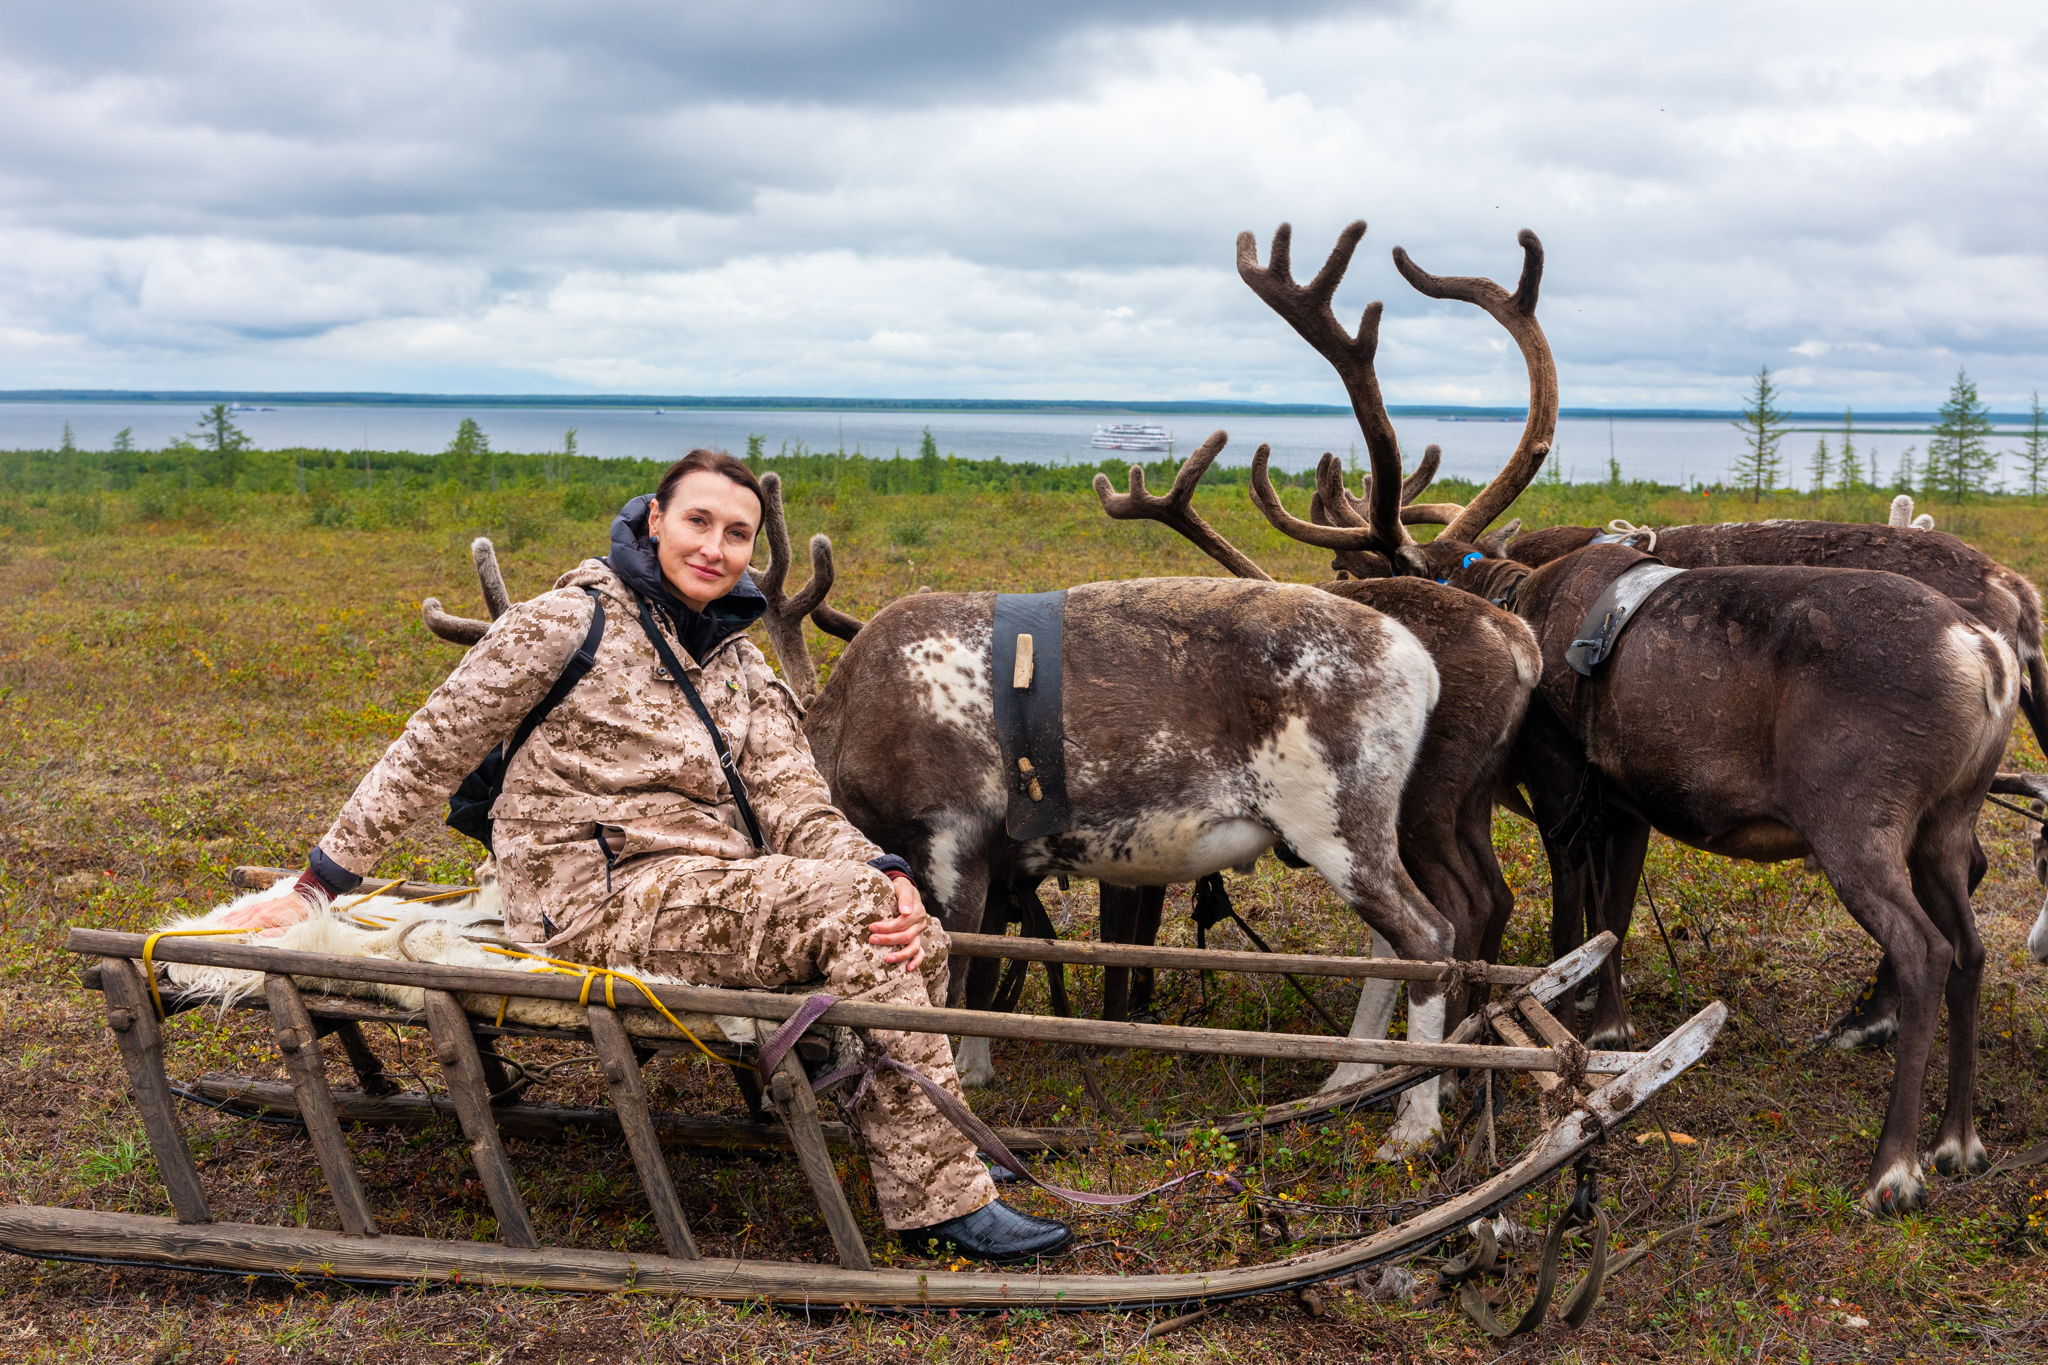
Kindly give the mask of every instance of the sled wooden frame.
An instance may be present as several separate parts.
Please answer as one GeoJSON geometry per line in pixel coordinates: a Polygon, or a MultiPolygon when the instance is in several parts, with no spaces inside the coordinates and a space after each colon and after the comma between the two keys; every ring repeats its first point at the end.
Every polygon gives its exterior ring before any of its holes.
{"type": "MultiPolygon", "coordinates": [[[[169,1218],[22,1205],[0,1206],[0,1247],[23,1254],[300,1279],[478,1284],[555,1290],[669,1292],[737,1302],[916,1309],[1131,1308],[1217,1300],[1309,1284],[1420,1250],[1552,1175],[1704,1054],[1726,1017],[1714,1002],[1645,1053],[1587,1051],[1545,1007],[1592,971],[1613,946],[1604,935],[1545,969],[1509,969],[1522,979],[1438,1045],[838,1003],[820,1022],[1212,1055],[1390,1063],[1394,1070],[1357,1088],[1361,1099],[1392,1092],[1446,1067],[1526,1071],[1570,1106],[1521,1158],[1481,1185],[1392,1227],[1337,1247],[1259,1265],[1208,1272],[1140,1276],[874,1268],[834,1169],[825,1132],[797,1057],[790,1055],[770,1083],[787,1144],[798,1154],[841,1264],[704,1259],[697,1250],[661,1150],[665,1133],[648,1109],[636,1045],[608,1007],[588,1006],[588,1031],[491,1029],[461,1011],[457,992],[575,1000],[582,987],[575,979],[296,952],[216,938],[160,939],[154,959],[264,972],[264,997],[290,1078],[291,1109],[306,1126],[342,1230],[213,1222],[164,1067],[163,1035],[140,961],[144,936],[73,929],[67,947],[100,960],[95,975],[175,1217],[169,1218]],[[538,1246],[502,1140],[508,1110],[546,1107],[492,1104],[503,1079],[478,1037],[516,1031],[585,1039],[594,1047],[667,1255],[538,1246]],[[294,976],[390,982],[426,991],[423,1017],[386,1010],[404,1023],[424,1022],[498,1226],[499,1243],[391,1236],[377,1230],[340,1128],[349,1102],[394,1102],[357,1028],[376,1011],[354,1001],[302,995],[294,976]],[[330,1090],[318,1050],[322,1032],[339,1034],[364,1090],[358,1098],[330,1090]],[[1469,1042],[1488,1027],[1515,1041],[1504,1047],[1469,1042]]],[[[796,1011],[801,996],[681,986],[648,987],[670,1009],[779,1021],[796,1011]]],[[[1346,968],[1320,974],[1482,979],[1487,969],[1381,959],[1320,959],[1346,968]]],[[[1125,948],[1148,959],[1137,965],[1208,965],[1217,956],[1259,959],[1233,970],[1295,970],[1264,955],[1125,948]]],[[[1004,957],[1080,948],[997,938],[968,948],[1004,957]]],[[[1330,1095],[1258,1112],[1261,1127],[1278,1111],[1328,1112],[1330,1095]]]]}

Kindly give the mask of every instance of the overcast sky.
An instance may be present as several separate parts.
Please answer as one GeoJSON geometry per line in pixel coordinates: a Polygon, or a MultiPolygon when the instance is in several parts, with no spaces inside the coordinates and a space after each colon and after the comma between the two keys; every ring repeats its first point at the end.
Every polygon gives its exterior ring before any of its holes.
{"type": "Polygon", "coordinates": [[[1527,0],[1141,0],[985,5],[949,0],[595,0],[355,0],[73,0],[0,12],[0,386],[1342,401],[1334,377],[1235,277],[1234,234],[1292,220],[1304,275],[1350,218],[1372,224],[1340,299],[1349,318],[1373,296],[1388,302],[1379,369],[1391,402],[1515,403],[1526,393],[1516,353],[1475,309],[1420,299],[1394,273],[1386,252],[1400,243],[1430,270],[1515,277],[1517,228],[1539,232],[1550,257],[1541,307],[1570,406],[1735,406],[1759,364],[1775,370],[1793,407],[1932,408],[1962,366],[2000,410],[2022,407],[2048,370],[2048,5],[2025,3],[1531,3],[1527,0]]]}

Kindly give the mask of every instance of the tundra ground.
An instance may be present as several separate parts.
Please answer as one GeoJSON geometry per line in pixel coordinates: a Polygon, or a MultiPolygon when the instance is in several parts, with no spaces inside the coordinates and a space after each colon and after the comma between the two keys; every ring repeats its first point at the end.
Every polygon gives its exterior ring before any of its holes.
{"type": "MultiPolygon", "coordinates": [[[[1644,912],[1626,953],[1638,1026],[1656,1037],[1711,997],[1728,1001],[1732,1022],[1713,1054],[1603,1151],[1604,1189],[1624,1247],[1698,1219],[1729,1215],[1698,1236],[1676,1239],[1616,1277],[1590,1326],[1497,1345],[1429,1293],[1431,1256],[1414,1262],[1425,1297],[1389,1304],[1350,1286],[1238,1303],[1148,1342],[1147,1329],[1170,1315],[812,1316],[662,1298],[415,1289],[362,1293],[0,1257],[0,1360],[23,1362],[773,1360],[1722,1360],[2039,1359],[2048,1349],[2048,1167],[1935,1186],[1928,1214],[1881,1224],[1855,1212],[1889,1077],[1889,1057],[1811,1047],[1878,957],[1822,882],[1796,865],[1742,866],[1657,842],[1648,873],[1669,941],[1644,912]]],[[[455,656],[417,624],[423,595],[475,611],[467,536],[497,534],[514,594],[529,594],[604,541],[604,523],[539,492],[312,525],[291,498],[188,499],[169,521],[109,497],[86,519],[60,504],[10,506],[0,524],[0,943],[0,1199],[161,1213],[164,1205],[113,1047],[60,942],[70,925],[131,929],[222,897],[234,863],[298,864],[348,790],[455,656]]],[[[1275,1254],[1274,1242],[1335,1234],[1472,1178],[1458,1151],[1391,1166],[1371,1160],[1383,1114],[1233,1145],[1219,1139],[1055,1163],[1056,1178],[1127,1189],[1185,1169],[1230,1168],[1257,1193],[1360,1212],[1256,1219],[1213,1187],[1116,1214],[1082,1214],[1075,1270],[1212,1267],[1275,1254]]],[[[793,529],[833,532],[843,575],[834,602],[861,615],[916,587],[1037,590],[1108,577],[1211,571],[1160,527],[1111,525],[1085,496],[792,496],[793,529]]],[[[1993,867],[1976,903],[1989,949],[1979,1124],[1995,1158],[2048,1138],[2048,974],[2022,947],[2039,899],[2020,819],[1988,809],[1982,826],[1993,867]]],[[[978,1102],[992,1120],[1084,1123],[1193,1117],[1306,1093],[1317,1077],[1301,1068],[1118,1056],[1082,1059],[999,1044],[1000,1088],[978,1102]]],[[[686,1153],[675,1159],[686,1205],[710,1253],[824,1258],[825,1235],[781,1164],[686,1153]]],[[[310,1152],[298,1132],[192,1111],[185,1116],[213,1200],[226,1217],[332,1224],[310,1152]]],[[[589,1138],[561,1145],[511,1144],[544,1237],[590,1245],[653,1246],[623,1150],[589,1138]]],[[[488,1237],[489,1216],[454,1130],[353,1139],[373,1203],[394,1231],[488,1237]]],[[[1283,951],[1355,951],[1359,928],[1316,877],[1265,863],[1230,882],[1240,908],[1283,951]]],[[[1311,1031],[1319,1026],[1285,984],[1168,977],[1160,1000],[1166,1020],[1311,1031]]],[[[259,1020],[181,1015],[169,1031],[173,1074],[281,1073],[259,1020]]],[[[1606,506],[1597,493],[1537,487],[1516,510],[1533,524],[1624,515],[1641,522],[1718,519],[1750,512],[1689,496],[1606,506]]],[[[1527,827],[1503,815],[1496,832],[1519,904],[1509,960],[1547,961],[1546,870],[1527,827]]],[[[2038,579],[2045,513],[2014,501],[1935,510],[1951,528],[2038,579]]],[[[1317,581],[1321,555],[1281,541],[1212,491],[1202,510],[1278,577],[1317,581]]],[[[425,828],[387,860],[386,872],[460,879],[471,854],[456,836],[425,828]]],[[[738,1107],[724,1079],[678,1063],[656,1095],[700,1110],[738,1107]]],[[[1093,934],[1093,890],[1082,883],[1052,901],[1065,932],[1093,934]]],[[[602,1093],[587,1067],[562,1066],[540,1098],[578,1102],[602,1093]]],[[[1536,1120],[1534,1096],[1519,1082],[1498,1138],[1504,1155],[1536,1120]]],[[[1168,911],[1168,941],[1189,942],[1183,888],[1168,911]]],[[[848,1163],[857,1205],[878,1234],[857,1161],[848,1163]]],[[[1518,1216],[1544,1222],[1558,1192],[1527,1200],[1518,1216]]],[[[1876,497],[1825,514],[1875,520],[1876,497]]],[[[2013,765],[2043,766],[2031,741],[2016,740],[2013,765]]],[[[1768,514],[1810,515],[1807,500],[1786,498],[1768,514]]],[[[1931,1136],[1941,1083],[1938,1061],[1925,1124],[1931,1136]]],[[[1351,1002],[1330,982],[1321,997],[1340,1014],[1351,1002]]]]}

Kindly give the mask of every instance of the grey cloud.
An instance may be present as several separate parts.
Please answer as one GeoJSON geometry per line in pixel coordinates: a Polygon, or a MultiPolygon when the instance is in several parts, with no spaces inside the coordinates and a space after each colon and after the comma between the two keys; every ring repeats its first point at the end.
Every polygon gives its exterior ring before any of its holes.
{"type": "Polygon", "coordinates": [[[1544,315],[1566,371],[1567,401],[1729,401],[1758,362],[1782,366],[1800,392],[1889,390],[1968,363],[1990,392],[2027,390],[2048,354],[2041,222],[2048,205],[2048,144],[2037,122],[2047,38],[2038,16],[1953,14],[1935,43],[1907,8],[1874,3],[1854,31],[1796,8],[1683,5],[1633,22],[1477,0],[1414,7],[1302,3],[1246,14],[1214,2],[1099,7],[824,4],[558,6],[493,4],[13,7],[0,24],[0,360],[17,373],[150,375],[292,371],[298,385],[971,393],[1333,398],[1334,380],[1234,279],[1231,237],[1292,218],[1305,270],[1349,217],[1374,223],[1341,302],[1386,298],[1390,397],[1515,401],[1520,371],[1486,319],[1413,296],[1385,260],[1397,241],[1436,271],[1513,277],[1515,229],[1534,226],[1552,248],[1544,315]]]}

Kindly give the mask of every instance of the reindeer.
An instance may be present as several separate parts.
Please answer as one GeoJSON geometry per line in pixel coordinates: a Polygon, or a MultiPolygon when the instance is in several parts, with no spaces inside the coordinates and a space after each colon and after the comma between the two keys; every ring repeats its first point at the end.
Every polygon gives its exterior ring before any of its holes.
{"type": "MultiPolygon", "coordinates": [[[[778,481],[766,475],[763,518],[772,564],[758,582],[769,601],[770,635],[792,687],[815,693],[804,724],[820,769],[846,815],[881,846],[910,860],[928,907],[950,930],[971,931],[1007,911],[1012,885],[1066,872],[1119,884],[1166,884],[1249,863],[1280,841],[1317,868],[1374,932],[1405,958],[1451,959],[1455,934],[1406,873],[1398,855],[1399,799],[1438,696],[1438,669],[1407,627],[1369,608],[1300,585],[1211,579],[1155,579],[1081,585],[1067,592],[1064,629],[1065,759],[1072,820],[1065,832],[1017,843],[1004,832],[1008,790],[994,727],[993,593],[923,593],[895,601],[864,625],[835,612],[827,621],[854,636],[822,689],[816,689],[797,608],[818,612],[833,576],[829,541],[813,537],[813,580],[794,596],[784,592],[789,546],[778,481]]],[[[1439,1130],[1437,1081],[1404,1091],[1389,1147],[1419,1146],[1439,1130]]],[[[1411,992],[1410,1037],[1429,1042],[1444,1036],[1445,989],[1411,992]]],[[[443,637],[473,643],[484,623],[456,621],[430,602],[426,620],[443,637]]]]}
{"type": "MultiPolygon", "coordinates": [[[[1889,571],[1918,581],[1943,594],[2012,647],[2024,664],[2020,706],[2039,745],[2048,750],[2048,657],[2044,657],[2041,597],[2030,580],[1952,535],[1933,531],[1933,517],[1914,513],[1912,497],[1902,493],[1893,499],[1888,524],[1868,524],[1794,520],[1643,528],[1616,521],[1606,529],[1562,525],[1511,537],[1515,560],[1536,568],[1597,542],[1633,543],[1673,567],[1688,569],[1738,565],[1806,566],[1889,571]]],[[[1887,957],[1845,1013],[1823,1035],[1832,1045],[1847,1049],[1882,1045],[1896,1037],[1899,1005],[1895,968],[1887,957]]],[[[1365,501],[1344,489],[1340,463],[1327,455],[1318,469],[1314,520],[1365,526],[1365,501]]],[[[1415,472],[1402,482],[1401,513],[1404,524],[1447,524],[1466,510],[1453,501],[1417,505],[1414,500],[1434,477],[1441,451],[1432,443],[1415,472]]],[[[1338,551],[1337,570],[1369,577],[1388,570],[1377,552],[1338,551]]],[[[1478,544],[1497,558],[1519,523],[1513,523],[1478,544]]],[[[1980,848],[1974,848],[1970,881],[1972,892],[1989,866],[1980,848]]]]}
{"type": "MultiPolygon", "coordinates": [[[[1369,306],[1354,337],[1332,315],[1330,302],[1366,226],[1352,223],[1308,286],[1292,280],[1289,227],[1278,229],[1265,267],[1249,232],[1238,239],[1240,275],[1330,363],[1373,419],[1365,424],[1372,474],[1359,525],[1319,525],[1286,512],[1260,456],[1253,459],[1252,496],[1275,527],[1314,545],[1377,556],[1391,573],[1433,578],[1510,608],[1535,630],[1544,671],[1514,755],[1551,862],[1556,924],[1580,924],[1591,907],[1605,926],[1625,935],[1651,829],[1712,852],[1763,861],[1813,855],[1852,915],[1884,948],[1899,974],[1901,1021],[1891,1101],[1866,1181],[1865,1208],[1888,1214],[1919,1208],[1926,1200],[1916,1133],[1942,996],[1949,1007],[1948,1095],[1933,1160],[1944,1175],[1986,1167],[1972,1112],[1981,949],[1968,904],[1975,820],[2018,706],[2020,663],[2009,645],[1940,592],[1895,574],[1798,566],[1713,567],[1675,573],[1644,595],[1598,673],[1583,678],[1566,660],[1589,609],[1626,572],[1658,561],[1626,544],[1591,545],[1534,568],[1477,542],[1541,468],[1556,428],[1557,370],[1535,313],[1544,258],[1538,238],[1523,231],[1524,269],[1513,293],[1487,279],[1432,276],[1395,248],[1395,266],[1424,295],[1476,304],[1515,340],[1530,380],[1529,414],[1506,466],[1425,545],[1411,539],[1400,505],[1402,458],[1373,373],[1380,305],[1369,306]]],[[[1616,955],[1605,964],[1594,1042],[1630,1037],[1616,955]]]]}

